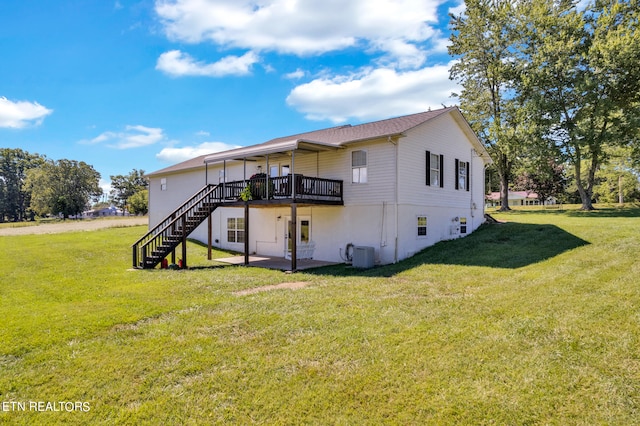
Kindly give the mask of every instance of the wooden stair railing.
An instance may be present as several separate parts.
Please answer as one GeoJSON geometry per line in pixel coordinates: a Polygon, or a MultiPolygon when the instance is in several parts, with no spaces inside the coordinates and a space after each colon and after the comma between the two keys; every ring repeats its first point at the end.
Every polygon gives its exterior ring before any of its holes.
{"type": "Polygon", "coordinates": [[[186,243],[186,237],[192,232],[219,206],[224,202],[222,185],[207,185],[168,215],[157,225],[132,245],[133,257],[133,267],[139,269],[152,269],[166,257],[175,250],[178,245],[186,243]]]}

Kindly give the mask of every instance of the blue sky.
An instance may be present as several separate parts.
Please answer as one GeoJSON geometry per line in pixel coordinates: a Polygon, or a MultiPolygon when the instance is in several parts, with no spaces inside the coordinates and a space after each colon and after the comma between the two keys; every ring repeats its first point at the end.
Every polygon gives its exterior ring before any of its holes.
{"type": "Polygon", "coordinates": [[[354,124],[448,106],[457,102],[449,94],[459,89],[447,78],[452,59],[447,54],[449,12],[461,12],[462,0],[141,0],[3,0],[0,4],[0,147],[19,148],[56,160],[61,158],[89,162],[101,175],[106,188],[113,174],[126,174],[134,168],[150,172],[201,154],[258,143],[274,138],[346,123],[354,124]]]}

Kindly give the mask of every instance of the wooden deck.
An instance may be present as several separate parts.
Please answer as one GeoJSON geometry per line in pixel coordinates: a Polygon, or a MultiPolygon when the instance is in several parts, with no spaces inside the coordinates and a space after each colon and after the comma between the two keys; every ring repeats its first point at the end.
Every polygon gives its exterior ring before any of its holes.
{"type": "Polygon", "coordinates": [[[298,174],[279,177],[270,177],[262,174],[246,180],[221,183],[220,185],[223,189],[223,197],[225,204],[242,202],[242,193],[248,188],[251,195],[250,203],[254,205],[287,204],[295,203],[302,204],[320,204],[343,205],[343,181],[306,176],[298,174]]]}

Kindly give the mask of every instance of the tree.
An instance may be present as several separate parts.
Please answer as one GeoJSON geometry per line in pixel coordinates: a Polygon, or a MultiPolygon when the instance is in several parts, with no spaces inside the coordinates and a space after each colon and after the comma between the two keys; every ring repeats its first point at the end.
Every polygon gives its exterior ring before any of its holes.
{"type": "Polygon", "coordinates": [[[640,201],[640,170],[634,169],[634,165],[631,156],[631,148],[626,148],[617,147],[615,148],[607,149],[609,156],[608,162],[599,169],[596,174],[596,183],[594,189],[594,198],[599,202],[608,203],[640,201]]]}
{"type": "Polygon", "coordinates": [[[137,192],[133,195],[127,200],[128,209],[130,213],[137,215],[139,214],[144,215],[148,213],[148,190],[143,190],[137,192]]]}
{"type": "Polygon", "coordinates": [[[640,72],[637,65],[640,55],[640,36],[637,31],[639,13],[637,1],[609,0],[598,0],[587,10],[579,12],[571,1],[539,0],[525,0],[519,3],[520,63],[526,63],[520,89],[537,113],[531,117],[545,130],[545,137],[559,147],[572,166],[577,190],[584,210],[591,210],[596,172],[607,159],[604,147],[608,145],[623,145],[637,141],[640,124],[640,72]]]}
{"type": "Polygon", "coordinates": [[[551,197],[559,198],[565,190],[566,180],[564,173],[564,166],[555,162],[553,159],[549,159],[545,162],[539,162],[531,163],[526,167],[522,169],[515,181],[514,189],[534,192],[538,195],[538,199],[541,204],[545,204],[551,197]]]}
{"type": "Polygon", "coordinates": [[[129,198],[138,192],[148,188],[148,182],[144,175],[144,170],[133,169],[128,175],[114,175],[110,176],[112,189],[110,194],[114,204],[124,210],[129,198]]]}
{"type": "Polygon", "coordinates": [[[38,154],[31,154],[20,149],[1,148],[0,151],[0,223],[6,220],[17,221],[21,221],[27,219],[31,194],[26,189],[24,185],[26,176],[28,170],[41,165],[46,159],[38,154]]]}
{"type": "Polygon", "coordinates": [[[452,37],[449,53],[457,57],[457,61],[450,70],[450,78],[459,82],[463,88],[459,95],[460,107],[471,126],[483,142],[494,162],[494,166],[500,180],[501,210],[509,210],[508,193],[509,181],[519,148],[527,139],[520,97],[515,90],[515,81],[518,77],[517,68],[514,63],[514,55],[513,34],[515,21],[513,2],[509,0],[468,0],[466,4],[466,10],[459,16],[451,15],[452,37]]]}
{"type": "Polygon", "coordinates": [[[100,174],[89,165],[83,162],[63,159],[56,161],[47,161],[39,168],[30,170],[27,175],[27,185],[32,191],[32,209],[39,215],[51,214],[56,215],[61,214],[65,218],[82,213],[88,207],[90,199],[96,199],[102,195],[102,190],[99,185],[100,174]]]}

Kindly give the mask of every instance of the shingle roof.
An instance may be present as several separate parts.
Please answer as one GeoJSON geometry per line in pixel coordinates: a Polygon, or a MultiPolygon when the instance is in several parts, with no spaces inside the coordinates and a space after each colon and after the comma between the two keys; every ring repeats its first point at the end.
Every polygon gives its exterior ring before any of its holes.
{"type": "Polygon", "coordinates": [[[209,155],[200,156],[157,171],[149,175],[165,174],[204,166],[205,161],[209,162],[235,158],[242,156],[260,155],[276,151],[281,147],[285,150],[298,147],[298,143],[316,144],[320,147],[332,146],[337,148],[346,144],[391,136],[399,135],[421,124],[447,113],[454,111],[460,112],[457,107],[448,107],[440,109],[357,125],[345,125],[276,138],[266,142],[259,144],[209,155]]]}
{"type": "Polygon", "coordinates": [[[446,108],[393,118],[353,126],[347,125],[318,130],[285,137],[277,138],[267,142],[263,145],[280,142],[288,140],[297,139],[322,142],[339,146],[350,142],[354,142],[400,134],[408,130],[447,112],[457,109],[457,107],[446,108]]]}

